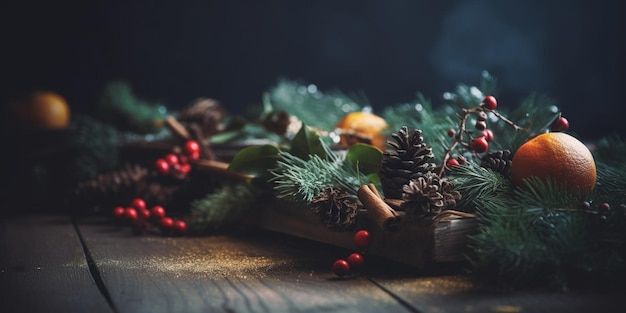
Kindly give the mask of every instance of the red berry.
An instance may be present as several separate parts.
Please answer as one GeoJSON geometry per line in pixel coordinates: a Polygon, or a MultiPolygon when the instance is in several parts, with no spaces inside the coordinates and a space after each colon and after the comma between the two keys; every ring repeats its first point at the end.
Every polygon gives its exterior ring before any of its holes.
{"type": "Polygon", "coordinates": [[[482,135],[484,136],[487,141],[492,141],[494,139],[494,135],[492,131],[490,129],[486,129],[482,131],[482,135]]]}
{"type": "Polygon", "coordinates": [[[188,158],[190,160],[196,160],[200,158],[200,152],[195,152],[190,154],[189,153],[188,158]]]}
{"type": "Polygon", "coordinates": [[[491,96],[486,96],[483,101],[482,103],[485,109],[489,111],[495,110],[497,106],[497,101],[495,97],[491,96]]]}
{"type": "Polygon", "coordinates": [[[171,166],[178,164],[179,164],[179,157],[176,155],[172,153],[168,154],[164,158],[166,162],[171,166]]]}
{"type": "Polygon", "coordinates": [[[165,217],[166,216],[166,212],[164,208],[162,206],[156,205],[151,208],[151,216],[153,219],[157,219],[159,220],[165,217]]]}
{"type": "Polygon", "coordinates": [[[554,131],[558,132],[559,131],[565,131],[569,128],[569,124],[568,120],[564,117],[560,117],[554,121],[550,127],[551,130],[554,131]]]}
{"type": "Polygon", "coordinates": [[[173,229],[174,221],[172,218],[168,217],[163,217],[165,218],[162,218],[159,225],[162,231],[169,231],[173,229]]]}
{"type": "Polygon", "coordinates": [[[598,211],[600,214],[607,215],[611,208],[609,203],[603,202],[604,203],[600,203],[598,207],[598,211]]]}
{"type": "Polygon", "coordinates": [[[187,155],[192,155],[200,152],[200,147],[198,143],[196,141],[192,140],[188,140],[185,144],[184,148],[187,155]]]}
{"type": "Polygon", "coordinates": [[[370,246],[372,242],[372,238],[368,231],[366,230],[359,230],[354,236],[354,240],[355,244],[357,247],[362,249],[366,248],[370,246]]]}
{"type": "Polygon", "coordinates": [[[139,219],[138,218],[138,213],[136,209],[132,207],[128,207],[127,209],[126,207],[124,214],[124,218],[131,221],[139,219]]]}
{"type": "Polygon", "coordinates": [[[456,133],[455,129],[451,128],[449,130],[448,128],[447,134],[449,137],[453,137],[456,133]]]}
{"type": "Polygon", "coordinates": [[[488,143],[485,137],[486,136],[481,136],[472,140],[471,145],[471,147],[475,152],[480,153],[486,152],[488,149],[488,143]]]}
{"type": "Polygon", "coordinates": [[[155,167],[156,171],[160,174],[168,174],[170,169],[170,166],[165,159],[157,159],[155,162],[155,167]]]}
{"type": "Polygon", "coordinates": [[[180,165],[177,170],[180,175],[187,176],[188,174],[191,170],[191,165],[189,164],[182,164],[184,165],[180,165]]]}
{"type": "Polygon", "coordinates": [[[112,214],[115,219],[121,219],[124,217],[125,213],[125,208],[120,206],[114,208],[112,214]]]}
{"type": "Polygon", "coordinates": [[[173,221],[172,229],[174,233],[178,235],[182,235],[186,233],[187,231],[187,224],[182,220],[177,220],[173,221]]]}
{"type": "Polygon", "coordinates": [[[350,266],[349,264],[346,260],[340,259],[333,263],[332,268],[333,273],[338,276],[344,276],[350,273],[350,266]]]}
{"type": "Polygon", "coordinates": [[[446,161],[446,167],[448,167],[448,168],[460,166],[460,165],[459,161],[453,158],[451,158],[446,161]]]}
{"type": "Polygon", "coordinates": [[[138,210],[146,209],[147,208],[145,200],[144,200],[141,198],[136,198],[132,200],[131,205],[133,207],[137,209],[138,210]]]}
{"type": "Polygon", "coordinates": [[[141,219],[146,220],[150,219],[151,214],[150,210],[143,208],[145,209],[139,209],[138,211],[138,215],[141,219]]]}
{"type": "Polygon", "coordinates": [[[362,255],[359,253],[352,253],[347,259],[348,264],[349,262],[350,268],[359,269],[364,263],[364,259],[362,255]]]}

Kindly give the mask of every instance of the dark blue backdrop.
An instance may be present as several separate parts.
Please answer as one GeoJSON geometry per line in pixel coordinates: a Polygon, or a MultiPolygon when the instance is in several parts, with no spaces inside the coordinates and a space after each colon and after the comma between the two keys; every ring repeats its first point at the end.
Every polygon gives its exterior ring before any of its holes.
{"type": "Polygon", "coordinates": [[[623,6],[620,1],[462,0],[409,0],[377,1],[371,0],[315,1],[282,0],[256,1],[111,1],[66,2],[54,1],[17,1],[0,4],[0,17],[3,100],[32,88],[55,89],[66,96],[76,112],[92,107],[105,83],[113,79],[127,79],[144,98],[178,107],[201,95],[219,99],[232,111],[259,101],[262,93],[283,77],[315,83],[322,89],[335,88],[345,91],[363,91],[375,108],[412,100],[417,90],[432,98],[438,98],[443,91],[453,89],[457,82],[476,83],[483,68],[500,79],[501,102],[517,100],[534,90],[554,97],[570,120],[573,130],[582,137],[592,139],[614,131],[624,135],[622,85],[625,67],[623,6]]]}

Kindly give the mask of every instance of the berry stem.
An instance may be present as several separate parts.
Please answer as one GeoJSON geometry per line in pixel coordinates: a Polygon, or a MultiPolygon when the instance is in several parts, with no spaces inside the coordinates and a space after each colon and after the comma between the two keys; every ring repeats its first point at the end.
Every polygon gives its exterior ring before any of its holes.
{"type": "MultiPolygon", "coordinates": [[[[484,114],[485,108],[479,104],[478,106],[470,109],[462,108],[462,114],[456,114],[459,119],[460,119],[458,131],[452,136],[453,139],[449,146],[444,151],[444,155],[440,169],[438,173],[438,177],[442,177],[445,171],[447,162],[450,158],[452,151],[460,144],[466,149],[471,150],[471,144],[469,144],[473,139],[471,135],[471,132],[466,130],[466,124],[468,117],[472,114],[484,114]],[[469,138],[468,142],[464,142],[464,135],[467,134],[469,138]]],[[[495,110],[487,110],[494,114],[497,118],[501,120],[511,127],[516,131],[527,131],[527,129],[520,127],[510,120],[496,111],[495,110]]]]}

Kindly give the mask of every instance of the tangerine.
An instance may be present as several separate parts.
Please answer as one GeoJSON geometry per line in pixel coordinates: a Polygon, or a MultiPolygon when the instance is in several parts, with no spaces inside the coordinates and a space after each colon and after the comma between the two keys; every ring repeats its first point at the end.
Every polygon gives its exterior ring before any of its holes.
{"type": "Polygon", "coordinates": [[[52,91],[42,91],[31,94],[25,101],[18,104],[16,108],[18,118],[28,127],[60,129],[68,127],[70,119],[70,109],[67,102],[64,97],[57,93],[52,91]]]}
{"type": "Polygon", "coordinates": [[[358,112],[353,112],[346,114],[336,125],[336,129],[340,136],[340,144],[347,146],[357,143],[365,143],[370,144],[382,150],[386,150],[386,143],[387,137],[382,131],[388,127],[388,125],[384,119],[372,113],[360,111],[358,112]]]}
{"type": "Polygon", "coordinates": [[[516,151],[511,164],[511,177],[515,186],[523,186],[525,180],[531,177],[537,177],[545,181],[549,178],[558,184],[566,187],[569,192],[581,194],[589,194],[594,189],[596,181],[596,165],[593,157],[586,145],[571,135],[560,132],[553,132],[539,135],[527,141],[516,151]]]}

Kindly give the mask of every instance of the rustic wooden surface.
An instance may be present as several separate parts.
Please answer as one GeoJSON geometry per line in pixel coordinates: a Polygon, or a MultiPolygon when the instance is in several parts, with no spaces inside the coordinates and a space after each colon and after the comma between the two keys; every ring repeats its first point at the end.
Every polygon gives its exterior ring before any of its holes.
{"type": "Polygon", "coordinates": [[[68,217],[48,216],[33,216],[29,217],[0,218],[0,312],[112,312],[93,278],[79,237],[74,226],[68,217]]]}
{"type": "Polygon", "coordinates": [[[8,217],[0,219],[0,297],[0,312],[433,312],[623,312],[622,291],[610,292],[506,292],[480,289],[459,272],[444,268],[434,273],[424,273],[412,267],[372,257],[367,258],[368,265],[361,274],[340,280],[330,272],[330,265],[335,259],[348,256],[351,250],[304,239],[263,231],[251,229],[211,237],[162,237],[157,235],[133,236],[130,228],[117,226],[104,219],[80,219],[75,225],[69,218],[34,215],[26,217],[8,217]]]}

